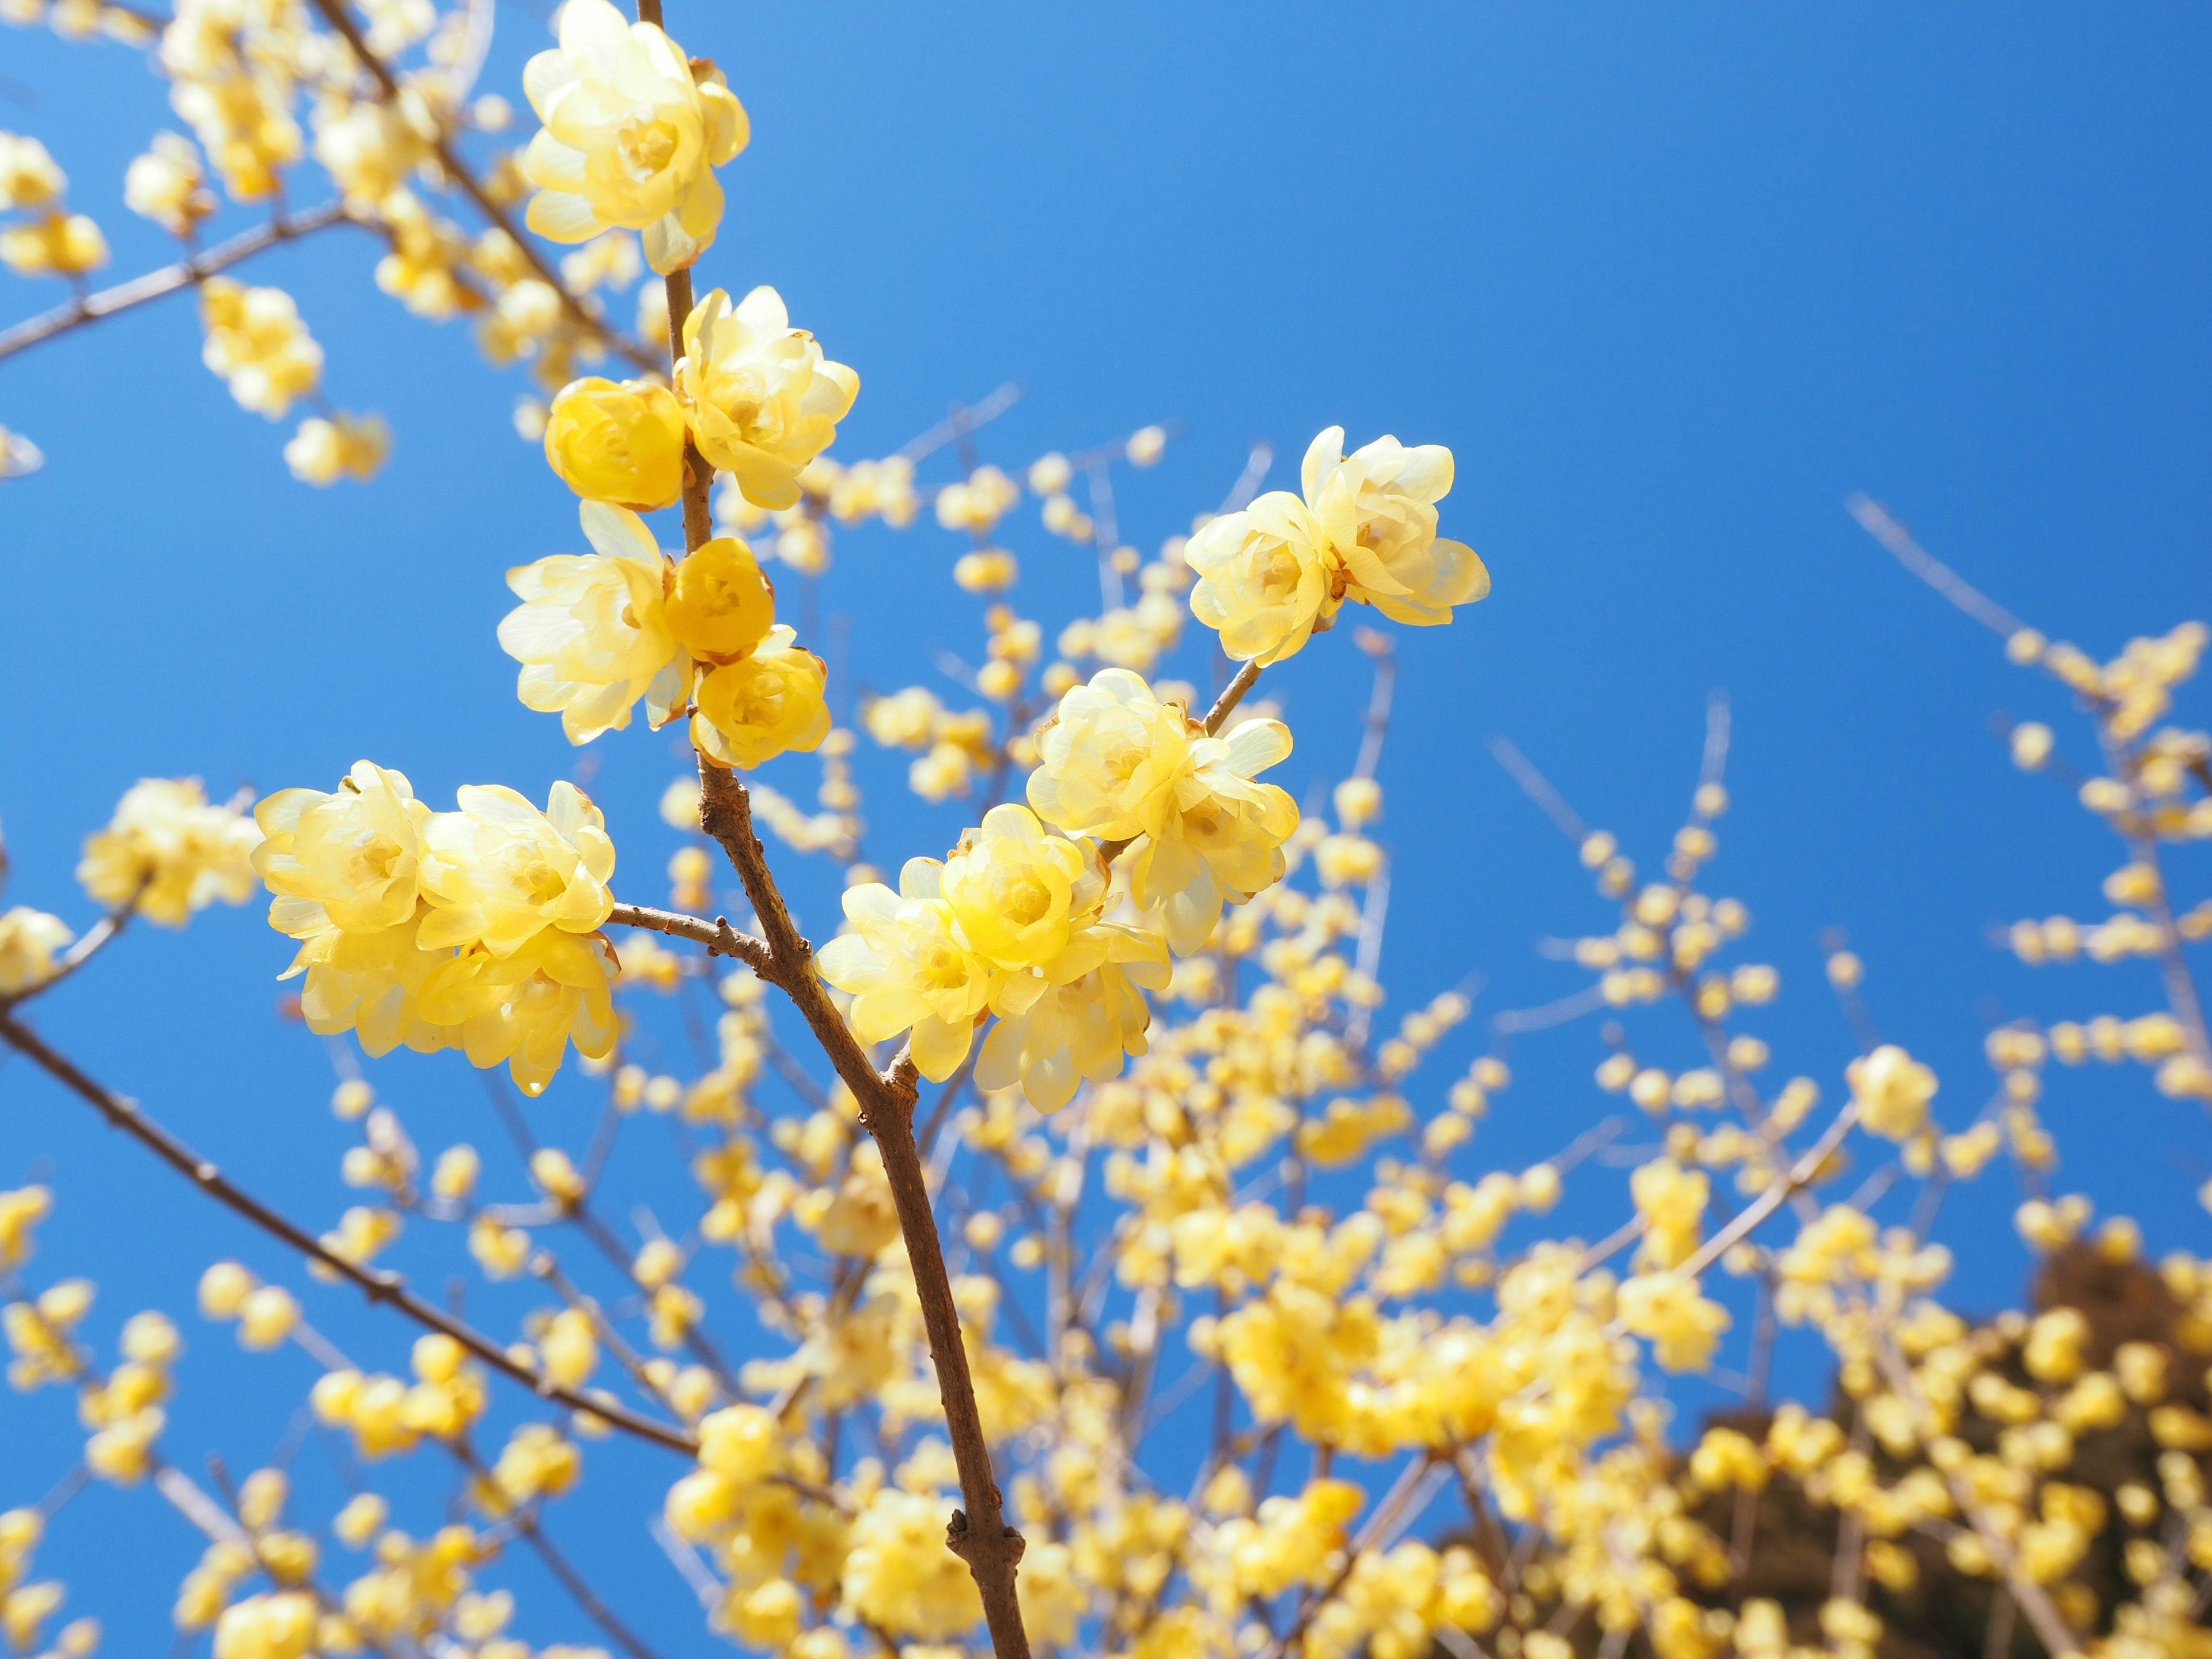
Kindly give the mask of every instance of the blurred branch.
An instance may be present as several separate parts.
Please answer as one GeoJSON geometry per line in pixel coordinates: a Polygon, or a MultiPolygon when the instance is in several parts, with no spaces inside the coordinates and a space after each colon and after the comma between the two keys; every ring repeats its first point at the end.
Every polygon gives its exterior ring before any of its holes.
{"type": "Polygon", "coordinates": [[[562,1387],[513,1358],[503,1346],[414,1294],[396,1272],[367,1268],[337,1254],[294,1223],[223,1177],[216,1165],[196,1153],[131,1102],[99,1084],[5,1011],[0,1011],[0,1039],[98,1111],[111,1126],[128,1134],[227,1208],[360,1289],[374,1303],[386,1304],[427,1328],[449,1336],[485,1364],[546,1398],[688,1456],[696,1455],[696,1440],[682,1430],[637,1414],[610,1399],[590,1397],[562,1387]]]}
{"type": "Polygon", "coordinates": [[[296,215],[280,213],[267,224],[189,258],[106,289],[82,296],[61,307],[0,331],[0,360],[81,325],[84,325],[198,283],[259,252],[338,223],[355,223],[341,201],[332,200],[296,215]]]}

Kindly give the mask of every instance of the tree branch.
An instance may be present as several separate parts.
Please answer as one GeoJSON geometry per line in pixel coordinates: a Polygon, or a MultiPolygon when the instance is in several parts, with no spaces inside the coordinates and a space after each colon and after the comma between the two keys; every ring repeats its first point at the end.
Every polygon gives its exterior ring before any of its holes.
{"type": "Polygon", "coordinates": [[[612,1401],[592,1398],[563,1388],[512,1358],[501,1345],[408,1291],[404,1279],[395,1272],[368,1268],[339,1256],[296,1224],[223,1177],[214,1164],[203,1158],[131,1102],[98,1083],[6,1012],[0,1010],[0,1039],[98,1111],[112,1127],[123,1130],[224,1206],[362,1290],[372,1302],[387,1304],[422,1325],[451,1337],[484,1364],[573,1411],[587,1412],[616,1427],[687,1455],[696,1455],[696,1439],[681,1430],[635,1413],[612,1401]]]}
{"type": "Polygon", "coordinates": [[[296,215],[281,214],[269,223],[180,261],[76,300],[0,331],[0,360],[71,330],[188,287],[270,247],[298,239],[334,224],[354,222],[342,202],[332,200],[296,215]]]}
{"type": "MultiPolygon", "coordinates": [[[[442,123],[432,140],[434,152],[445,173],[489,222],[507,235],[536,276],[553,289],[574,325],[598,337],[638,368],[651,373],[664,373],[667,368],[650,353],[585,307],[550,265],[542,250],[489,192],[456,150],[442,123]]],[[[388,100],[397,104],[403,90],[394,70],[373,51],[341,0],[312,0],[315,9],[344,40],[388,100]]]]}
{"type": "Polygon", "coordinates": [[[764,978],[768,977],[768,945],[760,939],[733,928],[725,918],[718,917],[711,923],[691,916],[648,907],[617,904],[608,920],[617,925],[651,931],[701,944],[712,954],[742,959],[764,978]]]}

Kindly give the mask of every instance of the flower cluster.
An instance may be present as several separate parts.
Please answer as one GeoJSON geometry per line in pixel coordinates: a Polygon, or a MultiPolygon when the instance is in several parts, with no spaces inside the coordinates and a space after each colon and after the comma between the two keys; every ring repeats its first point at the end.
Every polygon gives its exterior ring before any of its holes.
{"type": "Polygon", "coordinates": [[[252,861],[272,895],[270,925],[301,943],[286,976],[306,975],[300,1008],[311,1030],[327,1035],[352,1030],[367,1052],[380,1055],[401,1043],[422,1052],[460,1048],[481,1068],[505,1061],[519,1087],[534,1096],[549,1083],[571,1040],[586,1057],[607,1054],[616,1038],[610,986],[615,952],[600,929],[614,906],[606,885],[616,858],[599,811],[573,785],[555,783],[544,812],[503,786],[464,787],[455,812],[432,813],[403,775],[361,761],[331,793],[295,787],[270,795],[254,809],[264,837],[252,861]]]}
{"type": "Polygon", "coordinates": [[[1211,520],[1193,535],[1184,556],[1200,578],[1189,594],[1192,613],[1220,633],[1223,648],[1235,659],[1273,664],[1300,651],[1313,632],[1329,627],[1346,599],[1368,604],[1398,622],[1423,626],[1449,622],[1454,606],[1478,601],[1488,593],[1489,576],[1480,558],[1464,544],[1438,538],[1437,503],[1452,487],[1454,458],[1442,445],[1406,447],[1387,435],[1345,457],[1341,427],[1318,434],[1303,460],[1300,495],[1270,491],[1243,509],[1211,520]]]}
{"type": "Polygon", "coordinates": [[[783,751],[816,750],[830,732],[825,665],[796,645],[793,629],[775,623],[773,589],[746,544],[732,537],[708,541],[679,562],[669,560],[641,517],[626,509],[586,500],[579,514],[594,555],[554,556],[508,572],[508,586],[525,602],[501,621],[501,646],[523,664],[517,695],[532,709],[561,714],[565,733],[577,744],[627,726],[641,697],[656,726],[693,708],[691,735],[700,751],[720,765],[754,768],[783,751]]]}
{"type": "Polygon", "coordinates": [[[23,277],[52,275],[77,279],[107,263],[108,249],[97,224],[87,216],[70,212],[63,202],[67,179],[42,144],[36,139],[0,131],[0,214],[21,213],[24,218],[0,224],[0,262],[23,277]]]}
{"type": "Polygon", "coordinates": [[[87,838],[76,874],[89,896],[109,909],[130,908],[164,926],[181,927],[190,914],[215,902],[243,903],[254,888],[252,858],[262,833],[239,805],[210,804],[198,779],[143,779],[124,793],[107,827],[87,838]]]}

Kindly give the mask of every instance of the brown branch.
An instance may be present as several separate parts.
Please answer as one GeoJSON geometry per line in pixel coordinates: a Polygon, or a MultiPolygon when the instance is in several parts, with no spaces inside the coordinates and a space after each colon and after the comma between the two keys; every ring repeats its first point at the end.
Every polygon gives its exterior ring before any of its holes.
{"type": "Polygon", "coordinates": [[[712,954],[742,959],[763,978],[767,977],[768,948],[763,941],[733,928],[725,918],[718,917],[712,922],[682,914],[641,906],[617,904],[609,919],[613,924],[655,932],[700,944],[712,954]]]}
{"type": "Polygon", "coordinates": [[[1015,1591],[1016,1571],[1025,1546],[1021,1534],[1006,1522],[981,1421],[912,1121],[919,1074],[903,1051],[888,1074],[878,1072],[833,1004],[816,971],[811,945],[800,933],[776,885],[753,824],[745,788],[734,774],[701,759],[702,826],[724,849],[754,906],[769,950],[764,977],[781,988],[811,1027],[829,1060],[859,1102],[861,1121],[878,1145],[899,1216],[960,1478],[964,1507],[953,1512],[946,1545],[967,1564],[979,1590],[997,1659],[1027,1659],[1030,1652],[1015,1591]]]}
{"type": "Polygon", "coordinates": [[[331,201],[297,215],[281,214],[266,225],[243,234],[192,257],[70,302],[0,331],[0,360],[71,330],[188,287],[264,251],[335,224],[354,222],[341,201],[331,201]]]}
{"type": "Polygon", "coordinates": [[[99,1112],[113,1127],[131,1136],[211,1197],[249,1222],[362,1290],[372,1303],[385,1304],[421,1324],[452,1338],[484,1364],[573,1411],[587,1412],[616,1427],[688,1455],[696,1455],[696,1439],[681,1430],[632,1412],[613,1401],[592,1398],[562,1388],[514,1358],[501,1345],[412,1293],[397,1272],[367,1268],[336,1254],[304,1230],[225,1178],[214,1164],[203,1158],[127,1099],[98,1083],[6,1012],[0,1010],[0,1042],[4,1042],[99,1112]]]}
{"type": "MultiPolygon", "coordinates": [[[[541,249],[489,191],[456,150],[442,123],[430,142],[441,168],[486,219],[507,237],[535,274],[557,294],[563,308],[577,328],[599,337],[636,368],[649,373],[665,373],[666,365],[586,307],[555,271],[541,249]]],[[[403,89],[394,70],[373,51],[341,0],[313,0],[315,9],[344,40],[388,100],[397,105],[403,89]]]]}
{"type": "MultiPolygon", "coordinates": [[[[517,1506],[511,1517],[511,1522],[588,1619],[634,1659],[658,1659],[654,1652],[625,1625],[544,1533],[540,1517],[529,1506],[517,1506]]],[[[448,1446],[458,1462],[480,1480],[488,1479],[488,1472],[466,1440],[459,1438],[448,1446]]]]}

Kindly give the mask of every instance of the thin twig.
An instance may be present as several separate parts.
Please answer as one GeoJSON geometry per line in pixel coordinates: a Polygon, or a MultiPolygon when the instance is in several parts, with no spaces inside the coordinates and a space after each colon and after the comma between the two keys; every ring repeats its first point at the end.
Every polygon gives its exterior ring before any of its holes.
{"type": "MultiPolygon", "coordinates": [[[[491,224],[505,234],[536,276],[554,291],[571,320],[580,329],[600,338],[637,368],[649,373],[665,373],[669,366],[589,310],[561,278],[535,242],[491,195],[455,149],[449,135],[441,125],[431,137],[432,149],[445,173],[491,224]]],[[[380,88],[386,100],[398,107],[404,90],[393,69],[372,50],[342,0],[313,0],[315,9],[337,30],[380,88]]]]}
{"type": "Polygon", "coordinates": [[[70,302],[0,331],[0,360],[63,333],[188,287],[264,251],[340,222],[353,222],[342,202],[333,200],[296,215],[280,215],[268,224],[243,234],[190,258],[70,302]]]}
{"type": "Polygon", "coordinates": [[[688,1455],[696,1455],[696,1441],[687,1432],[631,1412],[612,1401],[592,1398],[564,1389],[512,1358],[504,1346],[409,1291],[404,1279],[395,1272],[367,1268],[332,1252],[312,1235],[222,1176],[216,1164],[201,1158],[131,1101],[101,1085],[4,1011],[0,1012],[0,1042],[4,1042],[99,1112],[111,1126],[126,1133],[226,1207],[362,1290],[372,1302],[389,1305],[414,1321],[453,1339],[483,1364],[547,1398],[575,1411],[586,1412],[623,1431],[688,1455]]]}

